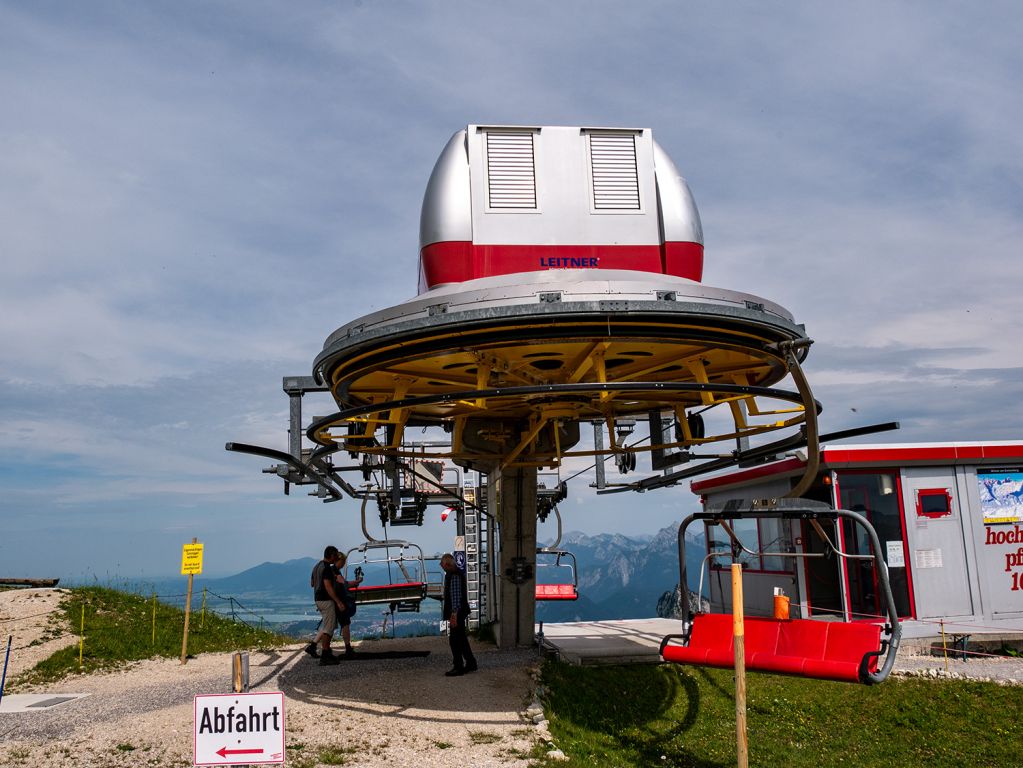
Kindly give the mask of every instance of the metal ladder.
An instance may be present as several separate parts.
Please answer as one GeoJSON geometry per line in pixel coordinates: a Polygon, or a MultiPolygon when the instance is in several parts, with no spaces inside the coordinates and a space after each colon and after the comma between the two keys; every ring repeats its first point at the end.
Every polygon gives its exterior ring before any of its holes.
{"type": "Polygon", "coordinates": [[[471,611],[468,621],[468,628],[473,629],[479,627],[481,587],[480,571],[481,557],[480,516],[476,509],[467,507],[463,510],[465,553],[466,551],[466,578],[469,604],[471,611]]]}

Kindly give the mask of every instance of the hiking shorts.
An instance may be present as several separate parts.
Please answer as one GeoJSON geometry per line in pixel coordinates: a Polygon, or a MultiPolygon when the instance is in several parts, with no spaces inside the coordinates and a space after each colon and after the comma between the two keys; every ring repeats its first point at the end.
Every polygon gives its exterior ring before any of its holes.
{"type": "Polygon", "coordinates": [[[330,599],[325,601],[315,601],[317,609],[321,615],[321,621],[319,629],[317,633],[317,638],[324,634],[328,635],[328,637],[333,636],[337,623],[335,610],[337,605],[330,599]]]}

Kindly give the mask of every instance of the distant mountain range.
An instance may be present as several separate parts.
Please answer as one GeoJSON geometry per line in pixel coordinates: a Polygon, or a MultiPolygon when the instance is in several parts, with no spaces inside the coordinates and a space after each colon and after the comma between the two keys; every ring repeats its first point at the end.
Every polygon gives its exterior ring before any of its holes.
{"type": "MultiPolygon", "coordinates": [[[[552,622],[609,619],[645,618],[657,615],[659,601],[670,602],[666,594],[676,590],[679,577],[677,524],[661,529],[654,536],[628,537],[618,534],[599,534],[591,536],[577,532],[566,533],[558,547],[576,556],[579,598],[575,601],[542,601],[537,604],[536,621],[552,622]]],[[[308,578],[317,558],[305,557],[280,563],[265,562],[228,577],[217,578],[195,577],[194,593],[198,596],[205,587],[210,594],[211,607],[223,613],[223,599],[232,598],[252,614],[262,616],[288,630],[311,631],[317,620],[312,604],[308,578]]],[[[182,592],[183,581],[181,577],[136,583],[127,582],[119,588],[146,594],[175,595],[182,592]]],[[[685,545],[690,589],[695,589],[700,561],[706,552],[702,541],[686,540],[685,545]]],[[[434,600],[426,600],[421,613],[401,616],[401,622],[433,622],[439,618],[439,605],[434,600]]],[[[380,624],[381,606],[366,606],[356,615],[356,624],[380,624]]],[[[568,569],[541,567],[537,570],[541,581],[552,582],[568,578],[568,569]]],[[[540,557],[542,562],[552,562],[551,558],[540,557]]]]}
{"type": "MultiPolygon", "coordinates": [[[[679,583],[678,525],[672,525],[661,530],[651,538],[632,538],[617,534],[601,534],[590,536],[576,532],[564,534],[559,548],[575,554],[578,567],[578,601],[545,601],[537,604],[537,620],[548,622],[608,619],[647,618],[656,615],[658,602],[666,592],[672,592],[679,583]]],[[[690,589],[695,589],[699,563],[706,551],[702,542],[686,539],[685,548],[690,589]]]]}

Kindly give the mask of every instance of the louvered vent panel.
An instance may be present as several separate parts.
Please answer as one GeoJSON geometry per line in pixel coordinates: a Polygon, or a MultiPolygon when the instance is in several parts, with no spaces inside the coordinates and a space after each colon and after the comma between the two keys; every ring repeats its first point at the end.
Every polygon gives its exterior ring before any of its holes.
{"type": "Polygon", "coordinates": [[[487,142],[488,204],[490,208],[533,209],[537,208],[535,178],[533,138],[533,132],[486,132],[487,142]]]}
{"type": "Polygon", "coordinates": [[[590,154],[593,185],[593,196],[594,208],[598,210],[639,210],[640,206],[635,140],[634,135],[612,135],[590,134],[590,154]]]}

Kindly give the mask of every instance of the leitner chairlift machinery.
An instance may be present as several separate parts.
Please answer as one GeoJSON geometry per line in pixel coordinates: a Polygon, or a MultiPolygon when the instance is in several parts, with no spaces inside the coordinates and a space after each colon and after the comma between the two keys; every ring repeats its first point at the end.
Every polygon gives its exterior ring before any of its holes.
{"type": "Polygon", "coordinates": [[[391,539],[377,540],[369,534],[366,522],[366,505],[369,498],[368,493],[363,499],[361,510],[362,528],[366,541],[359,546],[348,551],[344,571],[345,578],[349,580],[349,572],[353,570],[355,579],[362,575],[367,566],[372,568],[375,575],[386,567],[386,583],[362,584],[348,587],[357,604],[389,604],[391,612],[418,612],[421,602],[427,595],[427,581],[425,560],[420,546],[405,540],[391,539]]]}
{"type": "MultiPolygon", "coordinates": [[[[888,615],[885,625],[870,621],[853,622],[745,616],[745,664],[748,669],[774,673],[867,684],[883,683],[891,671],[900,642],[901,630],[877,533],[868,520],[857,512],[832,508],[822,502],[784,498],[747,502],[734,500],[688,516],[679,527],[680,586],[686,587],[685,533],[691,522],[700,521],[709,526],[721,526],[732,544],[729,550],[711,551],[704,560],[704,565],[713,559],[730,557],[735,561],[742,555],[793,557],[837,557],[845,559],[872,559],[876,565],[878,582],[888,615]],[[750,518],[775,518],[783,520],[805,520],[817,531],[827,548],[823,553],[780,551],[753,552],[740,542],[733,529],[733,521],[750,518]],[[840,518],[851,520],[865,530],[872,548],[870,556],[843,552],[839,539],[833,542],[821,524],[822,520],[834,522],[840,518]]],[[[664,637],[659,650],[664,660],[679,663],[731,668],[733,663],[733,614],[690,613],[688,600],[682,600],[682,633],[664,637]]],[[[703,573],[701,566],[700,593],[703,573]]]]}
{"type": "Polygon", "coordinates": [[[573,601],[578,599],[578,575],[576,558],[571,552],[559,548],[562,536],[562,519],[556,503],[567,497],[567,488],[565,483],[559,482],[554,489],[547,489],[541,484],[538,488],[537,508],[539,520],[544,522],[552,510],[557,520],[557,535],[555,540],[550,546],[537,548],[536,555],[537,580],[535,587],[535,600],[540,601],[573,601]],[[541,583],[539,577],[540,568],[553,569],[552,574],[567,575],[567,579],[559,578],[549,583],[541,583]]]}

